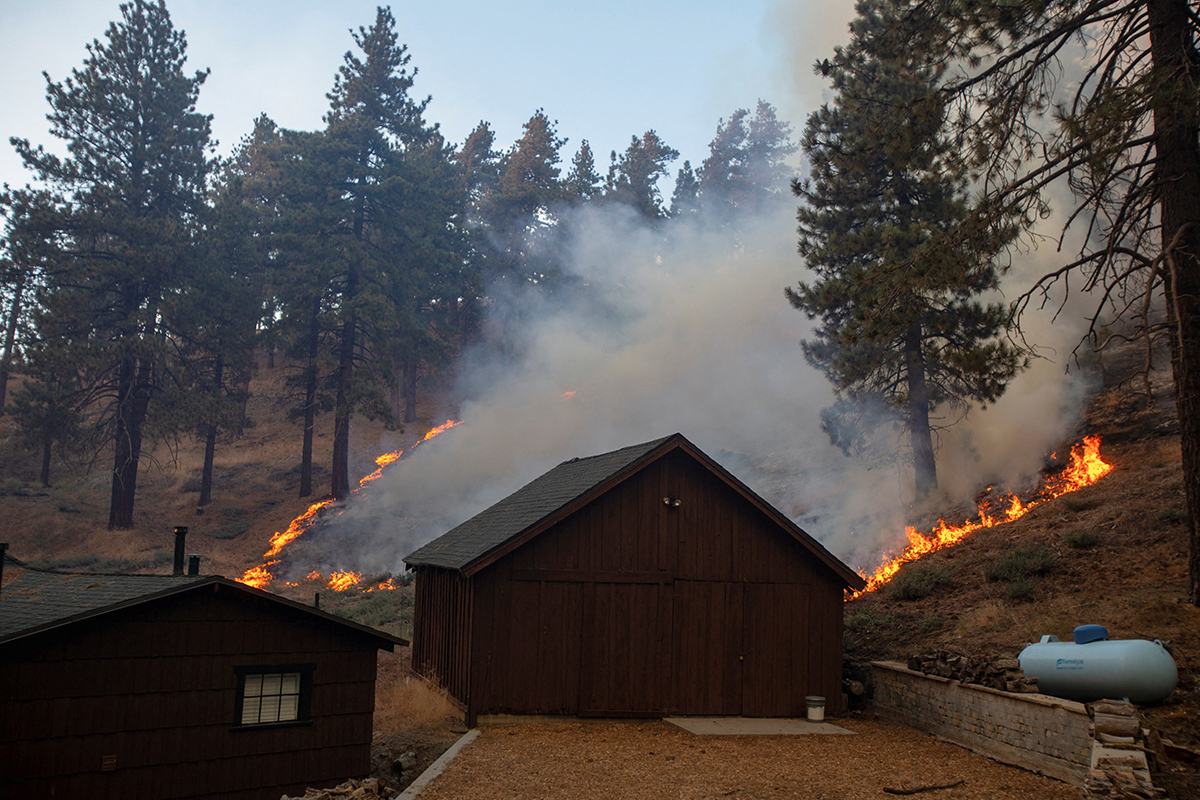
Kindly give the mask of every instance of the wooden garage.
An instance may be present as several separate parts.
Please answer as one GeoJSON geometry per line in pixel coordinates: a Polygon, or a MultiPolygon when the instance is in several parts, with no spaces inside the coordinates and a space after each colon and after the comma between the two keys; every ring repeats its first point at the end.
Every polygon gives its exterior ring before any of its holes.
{"type": "Polygon", "coordinates": [[[625,717],[679,715],[801,716],[807,695],[824,695],[828,714],[841,712],[842,608],[845,588],[862,589],[863,579],[680,434],[599,455],[567,461],[404,559],[417,574],[413,659],[414,669],[442,683],[475,723],[480,714],[540,714],[625,717]]]}
{"type": "Polygon", "coordinates": [[[377,650],[408,644],[403,639],[217,576],[84,575],[33,570],[9,557],[0,585],[0,797],[36,800],[43,798],[134,799],[201,798],[276,800],[284,793],[301,795],[307,785],[330,785],[369,773],[377,650]]]}

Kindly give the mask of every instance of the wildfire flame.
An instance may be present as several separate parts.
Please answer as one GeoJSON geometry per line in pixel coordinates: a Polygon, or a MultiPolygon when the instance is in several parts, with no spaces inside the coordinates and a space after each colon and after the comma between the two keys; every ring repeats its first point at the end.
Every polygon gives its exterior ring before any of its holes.
{"type": "Polygon", "coordinates": [[[1113,466],[1099,456],[1100,436],[1093,435],[1086,437],[1072,448],[1068,465],[1060,474],[1047,480],[1034,499],[1024,503],[1014,494],[1003,500],[1007,505],[1000,513],[990,513],[988,505],[980,504],[978,521],[968,521],[956,526],[950,526],[941,519],[929,534],[919,534],[913,526],[905,528],[909,543],[903,550],[886,555],[883,562],[867,580],[867,586],[860,592],[847,594],[847,601],[875,590],[889,582],[903,565],[928,554],[957,544],[973,532],[1016,520],[1033,508],[1049,500],[1092,484],[1112,470],[1113,466]]]}
{"type": "MultiPolygon", "coordinates": [[[[335,502],[334,498],[327,498],[313,504],[302,514],[293,520],[284,531],[275,533],[271,538],[270,546],[263,556],[265,560],[263,564],[247,570],[238,581],[255,588],[264,588],[275,579],[270,568],[279,563],[280,559],[274,558],[289,544],[309,529],[322,510],[335,502]]],[[[381,455],[375,459],[377,469],[361,479],[359,485],[351,494],[356,494],[368,484],[380,477],[387,466],[401,458],[405,451],[399,450],[381,455]]],[[[328,585],[331,590],[341,592],[357,586],[362,578],[361,574],[348,571],[334,571],[329,578],[328,585]]],[[[462,423],[462,421],[447,420],[446,422],[428,431],[417,444],[427,441],[449,429],[462,423]]],[[[390,579],[370,588],[365,591],[395,589],[390,579]]],[[[314,571],[305,576],[309,580],[320,580],[321,572],[314,571]]]]}
{"type": "Polygon", "coordinates": [[[329,588],[334,591],[344,591],[358,584],[362,578],[361,572],[345,571],[335,571],[330,576],[328,583],[329,588]]]}

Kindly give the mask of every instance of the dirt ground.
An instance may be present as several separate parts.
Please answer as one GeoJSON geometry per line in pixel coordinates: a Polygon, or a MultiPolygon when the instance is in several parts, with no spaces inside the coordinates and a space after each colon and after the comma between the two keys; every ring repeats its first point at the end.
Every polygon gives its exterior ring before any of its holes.
{"type": "Polygon", "coordinates": [[[1033,800],[1078,800],[1081,791],[1067,784],[999,763],[903,726],[861,717],[832,721],[857,735],[699,737],[662,722],[560,722],[488,727],[459,753],[444,773],[421,793],[422,800],[528,800],[532,798],[583,800],[638,799],[677,800],[800,798],[807,800],[867,800],[897,796],[884,791],[955,785],[919,793],[930,800],[1033,800]]]}

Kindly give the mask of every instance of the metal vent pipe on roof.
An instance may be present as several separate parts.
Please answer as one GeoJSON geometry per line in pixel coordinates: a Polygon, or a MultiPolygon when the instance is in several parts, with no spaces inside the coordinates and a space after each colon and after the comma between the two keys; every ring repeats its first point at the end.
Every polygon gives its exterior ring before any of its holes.
{"type": "Polygon", "coordinates": [[[175,537],[174,562],[173,576],[184,576],[185,547],[185,539],[188,529],[186,526],[178,526],[174,528],[175,537]]]}
{"type": "Polygon", "coordinates": [[[188,567],[187,574],[190,576],[197,576],[199,573],[199,567],[201,556],[200,554],[190,554],[188,558],[188,567]]]}

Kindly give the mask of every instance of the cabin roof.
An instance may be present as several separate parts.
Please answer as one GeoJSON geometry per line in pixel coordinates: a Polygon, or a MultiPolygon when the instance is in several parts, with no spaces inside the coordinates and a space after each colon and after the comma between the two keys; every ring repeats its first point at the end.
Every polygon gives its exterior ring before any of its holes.
{"type": "Polygon", "coordinates": [[[469,575],[483,568],[513,548],[537,535],[568,514],[607,491],[625,478],[676,449],[683,449],[770,517],[828,566],[850,587],[860,589],[866,582],[798,526],[687,440],[681,433],[589,457],[571,459],[560,464],[493,505],[407,556],[404,560],[408,566],[430,566],[457,570],[469,575]]]}
{"type": "Polygon", "coordinates": [[[236,592],[357,631],[375,639],[381,648],[389,650],[396,644],[407,645],[407,640],[279,596],[218,576],[184,576],[72,573],[32,568],[15,558],[5,555],[3,584],[0,588],[0,645],[45,631],[175,595],[203,590],[236,592]]]}

